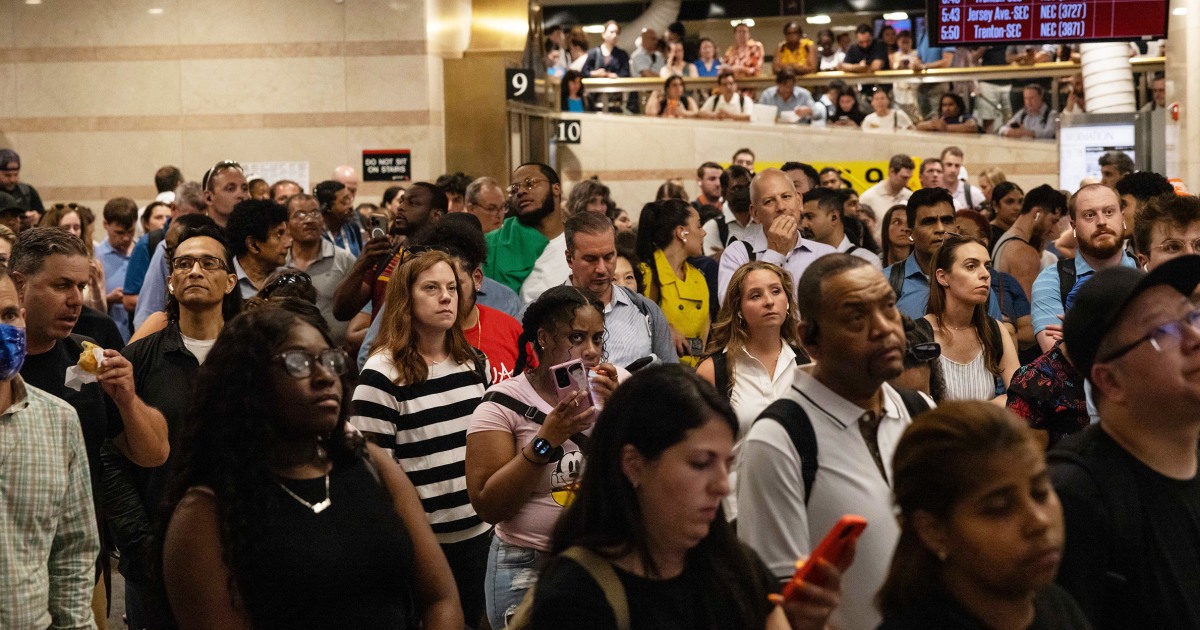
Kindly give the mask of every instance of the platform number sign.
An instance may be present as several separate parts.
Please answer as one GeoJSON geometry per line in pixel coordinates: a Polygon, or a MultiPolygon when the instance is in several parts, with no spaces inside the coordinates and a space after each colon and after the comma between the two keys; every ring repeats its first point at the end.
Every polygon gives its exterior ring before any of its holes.
{"type": "Polygon", "coordinates": [[[554,138],[555,142],[562,144],[579,144],[581,140],[581,121],[577,120],[560,120],[556,122],[556,129],[554,138]]]}
{"type": "Polygon", "coordinates": [[[510,68],[506,70],[506,99],[528,103],[535,103],[535,88],[532,70],[523,68],[510,68]]]}

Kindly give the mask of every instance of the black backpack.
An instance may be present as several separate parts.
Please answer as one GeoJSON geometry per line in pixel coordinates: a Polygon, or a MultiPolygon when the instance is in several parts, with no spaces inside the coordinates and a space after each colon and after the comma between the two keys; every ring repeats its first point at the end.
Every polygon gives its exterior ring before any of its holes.
{"type": "Polygon", "coordinates": [[[1065,314],[1067,296],[1074,287],[1077,277],[1076,275],[1075,262],[1073,258],[1064,258],[1057,261],[1057,271],[1059,279],[1060,293],[1060,299],[1065,314]]]}
{"type": "MultiPolygon", "coordinates": [[[[769,421],[778,422],[786,431],[801,461],[801,472],[805,493],[805,504],[808,504],[819,465],[817,440],[811,421],[801,405],[788,398],[780,398],[769,405],[754,422],[769,421]]],[[[903,388],[894,388],[901,398],[906,409],[912,418],[931,408],[929,404],[917,391],[903,388]]]]}
{"type": "MultiPolygon", "coordinates": [[[[725,349],[710,355],[713,362],[715,389],[727,399],[730,398],[732,391],[732,383],[728,377],[728,359],[725,349]]],[[[800,347],[792,346],[795,355],[795,365],[800,366],[812,362],[808,354],[800,347]]]]}

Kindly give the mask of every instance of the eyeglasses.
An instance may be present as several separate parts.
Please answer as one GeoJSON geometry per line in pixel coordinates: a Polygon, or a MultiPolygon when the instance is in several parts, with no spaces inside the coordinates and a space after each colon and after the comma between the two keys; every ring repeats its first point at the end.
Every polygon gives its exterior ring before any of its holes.
{"type": "Polygon", "coordinates": [[[321,213],[318,211],[298,211],[291,215],[292,219],[300,221],[304,221],[310,218],[314,218],[318,219],[321,218],[321,213]]]}
{"type": "Polygon", "coordinates": [[[1078,214],[1078,219],[1086,223],[1096,223],[1098,216],[1102,216],[1106,221],[1112,219],[1120,214],[1120,210],[1112,206],[1101,209],[1100,211],[1092,210],[1083,211],[1078,214]]]}
{"type": "Polygon", "coordinates": [[[543,182],[549,183],[549,179],[534,178],[530,177],[521,182],[515,183],[511,185],[506,189],[510,197],[511,196],[516,196],[522,189],[530,193],[536,186],[543,182]]]}
{"type": "Polygon", "coordinates": [[[172,268],[177,271],[191,271],[198,262],[202,270],[207,271],[213,271],[226,269],[226,265],[224,261],[219,258],[212,256],[201,256],[197,257],[187,256],[180,256],[172,260],[172,268]]]}
{"type": "Polygon", "coordinates": [[[504,204],[500,204],[484,205],[476,203],[470,203],[470,205],[490,214],[499,214],[504,212],[505,208],[504,204]]]}
{"type": "Polygon", "coordinates": [[[209,186],[212,180],[221,172],[228,169],[235,169],[242,172],[242,166],[235,161],[227,160],[219,162],[207,171],[203,176],[201,189],[205,191],[209,190],[209,186]]]}
{"type": "Polygon", "coordinates": [[[67,203],[63,203],[59,202],[54,204],[51,208],[58,210],[66,210],[64,209],[77,210],[85,207],[73,202],[67,203]]]}
{"type": "Polygon", "coordinates": [[[1156,351],[1162,352],[1167,345],[1177,341],[1182,337],[1185,328],[1189,327],[1195,332],[1200,333],[1200,309],[1194,309],[1181,319],[1157,326],[1141,337],[1119,348],[1111,353],[1105,358],[1095,362],[1100,363],[1110,362],[1120,358],[1142,343],[1149,341],[1156,351]]]}
{"type": "Polygon", "coordinates": [[[318,364],[326,371],[336,376],[341,376],[347,372],[349,360],[345,352],[339,349],[330,348],[314,354],[301,350],[290,350],[277,355],[273,358],[282,364],[289,375],[297,379],[311,377],[313,370],[313,366],[318,364]]]}
{"type": "Polygon", "coordinates": [[[312,285],[311,277],[306,273],[287,273],[282,275],[261,290],[262,297],[267,298],[275,291],[286,286],[297,284],[301,284],[312,285]]]}
{"type": "Polygon", "coordinates": [[[913,344],[909,346],[906,352],[906,356],[910,363],[928,363],[940,357],[941,350],[939,342],[924,342],[923,343],[913,344]]]}
{"type": "Polygon", "coordinates": [[[1190,242],[1181,241],[1174,239],[1169,239],[1158,245],[1151,247],[1151,249],[1161,249],[1165,254],[1174,255],[1183,253],[1186,249],[1190,247],[1190,253],[1200,253],[1200,238],[1190,242]]]}

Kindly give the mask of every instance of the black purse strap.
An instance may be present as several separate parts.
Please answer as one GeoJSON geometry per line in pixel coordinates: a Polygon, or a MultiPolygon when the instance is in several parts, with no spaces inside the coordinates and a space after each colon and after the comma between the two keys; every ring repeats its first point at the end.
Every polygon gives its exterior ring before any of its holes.
{"type": "MultiPolygon", "coordinates": [[[[495,391],[487,391],[482,398],[480,402],[493,402],[506,408],[539,425],[543,425],[547,417],[545,413],[532,406],[504,393],[495,391]]],[[[575,433],[570,438],[582,451],[590,440],[588,436],[581,433],[575,433]]]]}

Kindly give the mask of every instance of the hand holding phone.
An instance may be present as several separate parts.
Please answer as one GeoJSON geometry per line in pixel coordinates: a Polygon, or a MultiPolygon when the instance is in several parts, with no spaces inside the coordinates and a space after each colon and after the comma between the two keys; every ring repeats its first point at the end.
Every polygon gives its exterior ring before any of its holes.
{"type": "Polygon", "coordinates": [[[836,566],[842,561],[847,549],[855,543],[868,524],[865,518],[855,515],[844,515],[833,527],[825,537],[812,552],[806,562],[799,564],[791,580],[784,588],[782,593],[784,601],[798,597],[797,591],[803,583],[812,580],[817,583],[813,574],[815,568],[821,560],[836,566]]]}
{"type": "Polygon", "coordinates": [[[579,411],[587,409],[594,405],[588,378],[588,372],[581,359],[577,359],[551,367],[551,374],[560,402],[574,396],[578,392],[585,392],[585,394],[576,399],[576,405],[579,411]]]}
{"type": "Polygon", "coordinates": [[[368,228],[372,239],[386,235],[386,226],[389,220],[386,215],[378,214],[371,214],[368,218],[368,228]]]}

